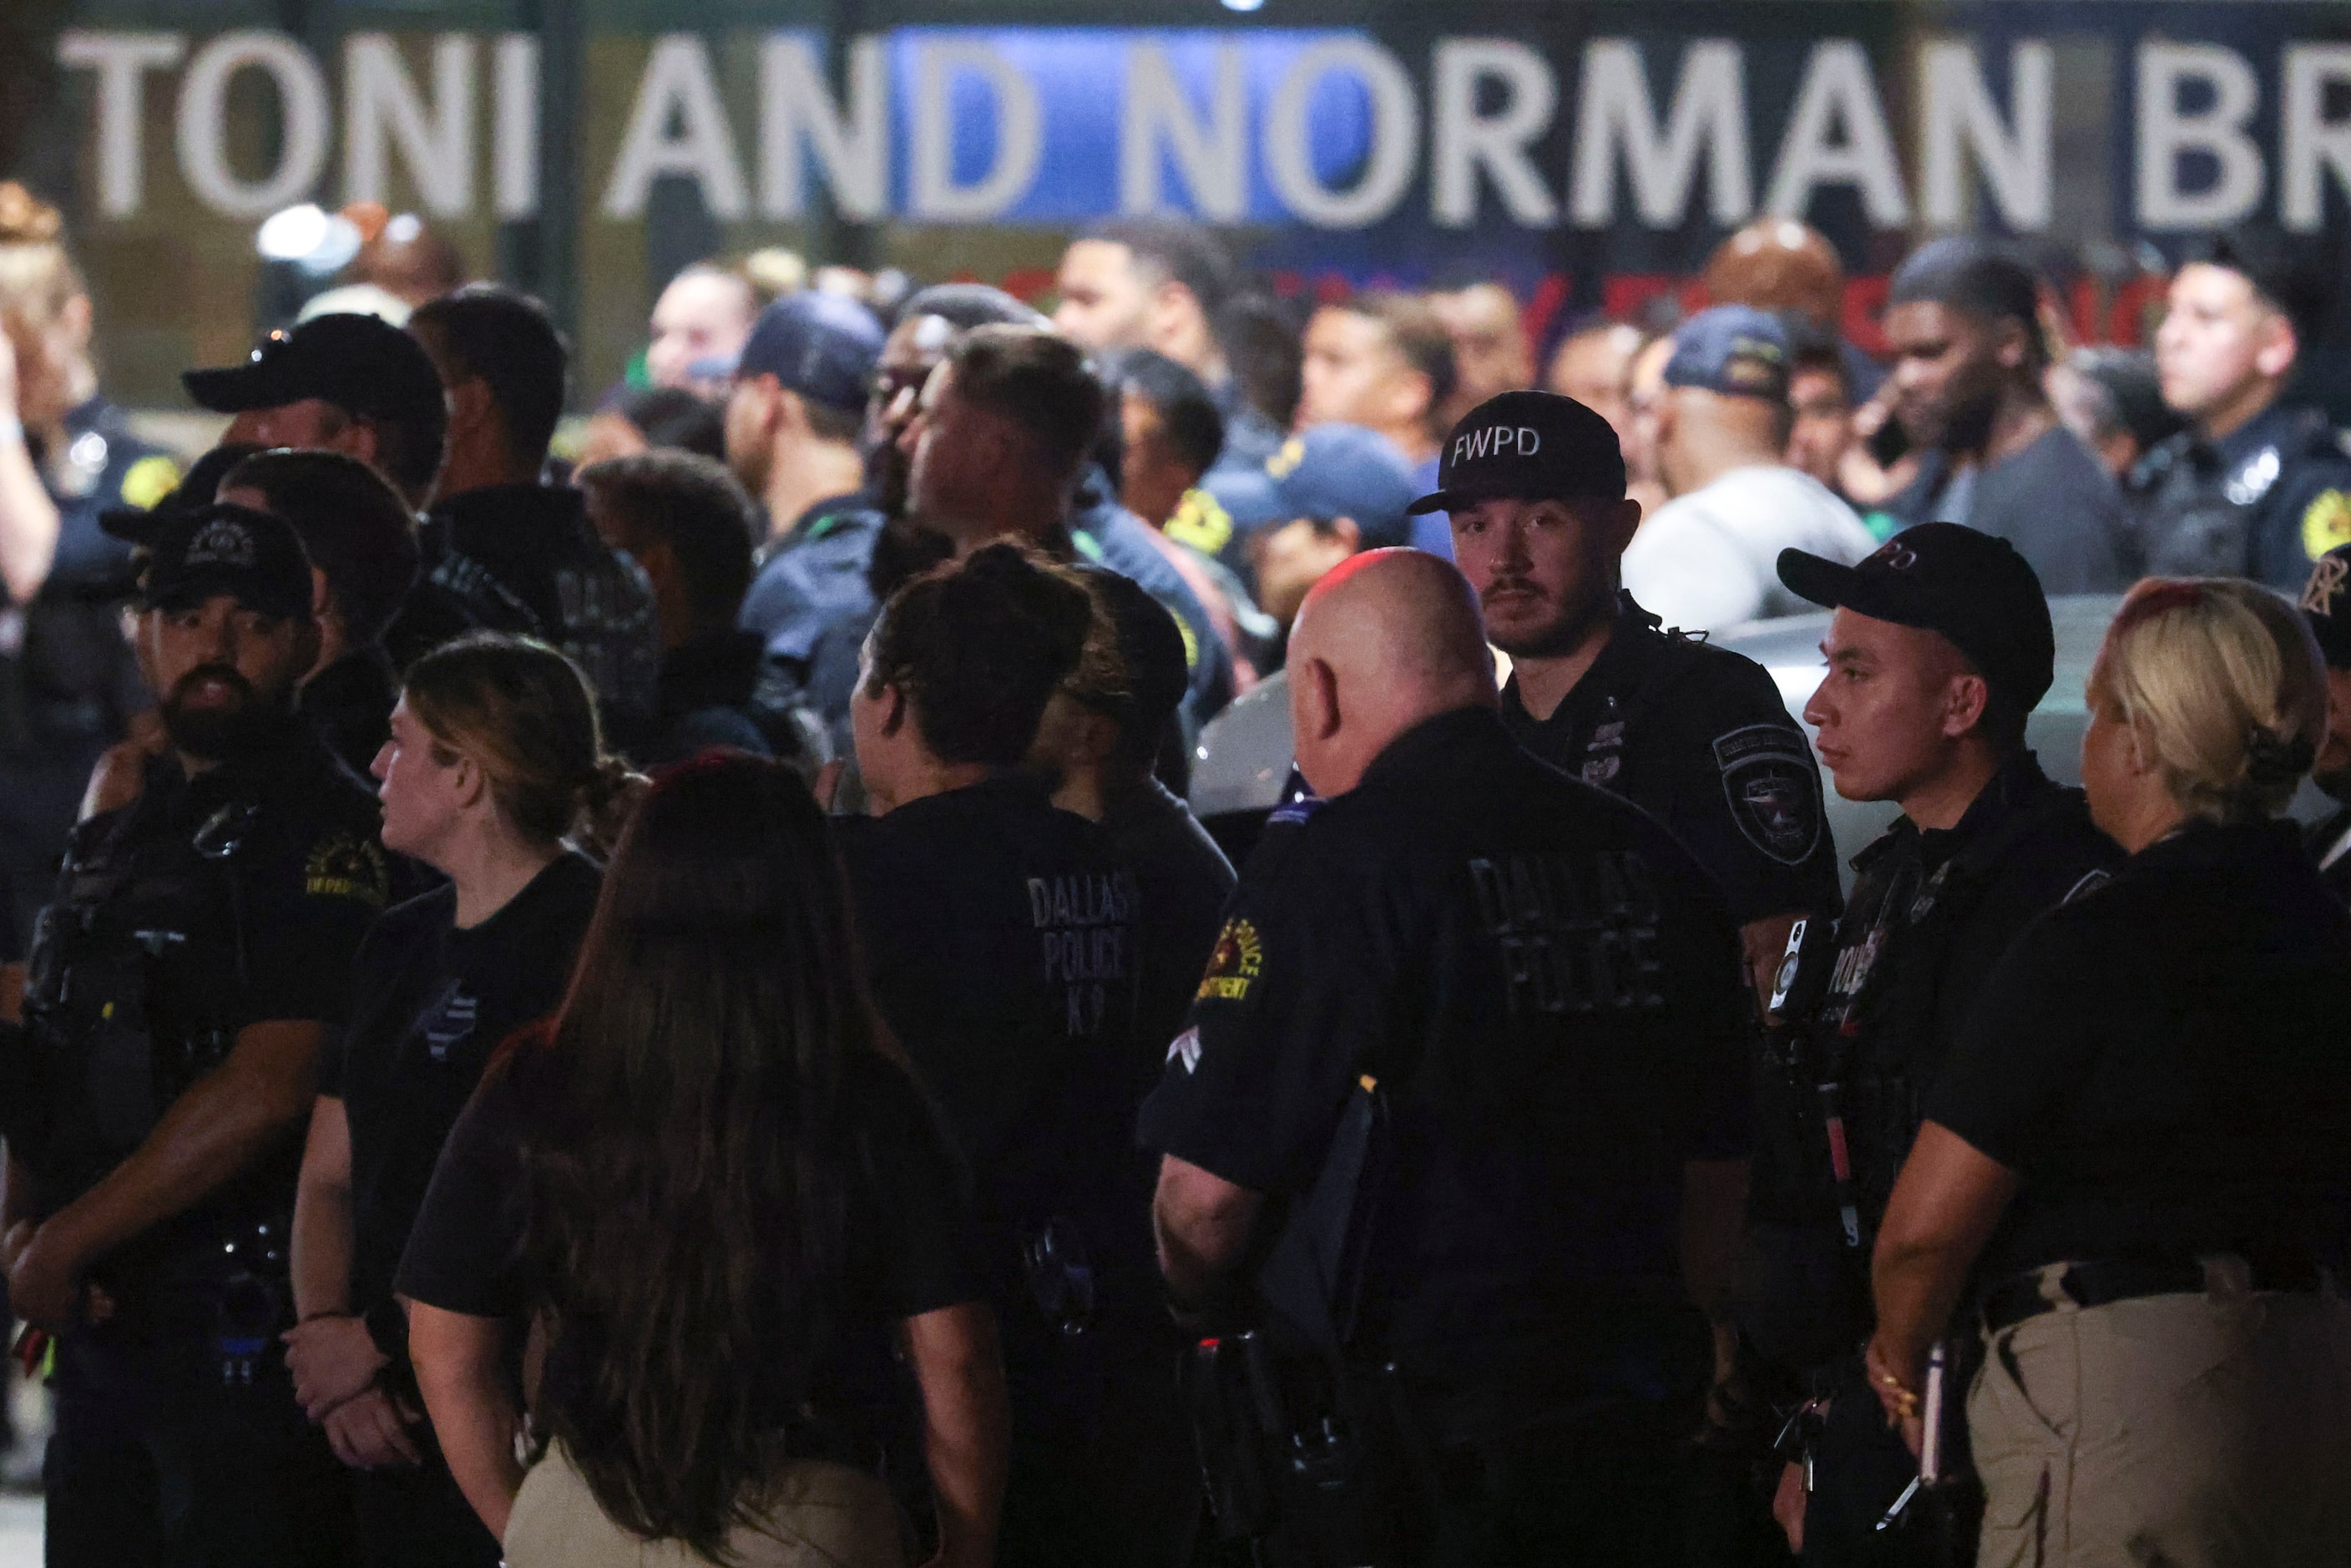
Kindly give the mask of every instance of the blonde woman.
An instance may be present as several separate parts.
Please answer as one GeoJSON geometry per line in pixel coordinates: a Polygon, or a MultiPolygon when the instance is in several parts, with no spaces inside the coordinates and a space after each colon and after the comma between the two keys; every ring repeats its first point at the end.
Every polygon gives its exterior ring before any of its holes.
{"type": "Polygon", "coordinates": [[[91,768],[146,700],[109,600],[127,594],[129,547],[100,531],[99,515],[107,507],[150,507],[179,482],[175,462],[131,435],[120,411],[99,396],[90,348],[93,309],[83,278],[62,243],[59,214],[16,183],[0,181],[0,686],[13,695],[0,708],[0,881],[14,899],[0,904],[0,926],[13,921],[21,938],[47,893],[91,768]]]}
{"type": "Polygon", "coordinates": [[[1980,1564],[2336,1564],[2351,1555],[2351,1312],[2342,1272],[2351,1211],[2351,914],[2322,886],[2283,811],[2325,732],[2326,700],[2321,661],[2303,622],[2283,601],[2243,580],[2148,580],[2126,599],[2093,670],[2082,769],[2094,818],[2131,856],[2115,876],[2030,925],[1983,988],[1952,1059],[1927,1096],[1927,1122],[1893,1195],[1875,1255],[1878,1329],[1867,1359],[1882,1403],[1915,1437],[1930,1343],[1946,1333],[1980,1333],[1985,1362],[1966,1399],[1972,1453],[1987,1494],[1980,1564]]]}

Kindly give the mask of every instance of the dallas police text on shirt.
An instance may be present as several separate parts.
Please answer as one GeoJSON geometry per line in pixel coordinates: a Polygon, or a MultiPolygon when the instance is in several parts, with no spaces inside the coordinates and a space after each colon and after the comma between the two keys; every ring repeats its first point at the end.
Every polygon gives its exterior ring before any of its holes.
{"type": "Polygon", "coordinates": [[[1033,924],[1040,933],[1047,982],[1066,987],[1066,1029],[1072,1037],[1099,1030],[1107,1009],[1111,986],[1130,984],[1136,894],[1131,873],[1122,871],[1106,874],[1082,873],[1027,879],[1033,924]]]}

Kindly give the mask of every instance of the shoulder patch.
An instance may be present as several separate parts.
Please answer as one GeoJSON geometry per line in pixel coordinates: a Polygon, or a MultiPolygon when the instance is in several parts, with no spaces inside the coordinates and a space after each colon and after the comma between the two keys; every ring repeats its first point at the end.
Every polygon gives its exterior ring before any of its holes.
{"type": "Polygon", "coordinates": [[[2336,547],[2351,543],[2351,497],[2341,488],[2329,488],[2314,498],[2304,512],[2301,524],[2302,541],[2308,558],[2314,562],[2336,547]]]}
{"type": "Polygon", "coordinates": [[[1185,492],[1173,517],[1165,524],[1165,535],[1209,557],[1219,555],[1230,542],[1235,529],[1229,514],[1213,494],[1197,486],[1185,492]]]}
{"type": "Polygon", "coordinates": [[[1730,814],[1742,835],[1768,858],[1788,866],[1801,865],[1812,855],[1819,841],[1823,821],[1817,779],[1802,734],[1787,726],[1768,723],[1747,726],[1719,737],[1712,744],[1730,814]]]}
{"type": "Polygon", "coordinates": [[[172,457],[162,454],[152,454],[134,461],[125,473],[119,489],[123,505],[150,509],[178,486],[182,477],[180,467],[172,457]]]}
{"type": "Polygon", "coordinates": [[[1225,921],[1196,996],[1196,1000],[1244,1001],[1262,968],[1263,956],[1259,933],[1251,921],[1237,917],[1225,921]]]}
{"type": "Polygon", "coordinates": [[[390,887],[388,866],[381,847],[372,837],[349,832],[329,833],[314,843],[305,859],[304,889],[306,895],[344,898],[381,910],[388,901],[390,887]]]}

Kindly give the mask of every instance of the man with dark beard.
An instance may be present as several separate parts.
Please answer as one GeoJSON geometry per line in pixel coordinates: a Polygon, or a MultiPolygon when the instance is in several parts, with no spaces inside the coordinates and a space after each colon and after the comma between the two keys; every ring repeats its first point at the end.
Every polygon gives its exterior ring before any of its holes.
{"type": "Polygon", "coordinates": [[[305,1565],[339,1563],[350,1534],[340,1467],[293,1398],[277,1337],[292,1325],[285,1245],[321,1036],[341,1004],[353,950],[391,892],[375,805],[295,713],[296,685],[318,654],[310,565],[289,523],[247,508],[216,503],[175,520],[153,537],[137,632],[170,747],[149,762],[139,800],[78,828],[53,902],[39,919],[23,999],[24,1029],[6,1031],[0,1092],[8,1163],[1,1250],[16,1313],[54,1335],[57,1426],[47,1455],[47,1561],[60,1565],[189,1562],[305,1565]]]}

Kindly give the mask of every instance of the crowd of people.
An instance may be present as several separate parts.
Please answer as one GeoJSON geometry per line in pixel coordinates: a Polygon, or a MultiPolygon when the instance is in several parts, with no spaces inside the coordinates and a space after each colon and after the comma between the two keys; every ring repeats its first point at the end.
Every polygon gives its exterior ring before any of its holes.
{"type": "Polygon", "coordinates": [[[1209,232],[1165,218],[1105,222],[1069,245],[1050,316],[996,287],[698,262],[660,293],[642,359],[562,442],[571,355],[542,304],[500,284],[346,291],[184,385],[226,427],[184,470],[100,394],[90,304],[50,208],[0,183],[0,1250],[23,1361],[56,1395],[43,1476],[52,1564],[1199,1565],[2340,1563],[2351,1555],[2351,807],[2304,839],[2284,812],[2304,779],[2351,803],[2351,450],[2290,392],[2330,280],[2285,236],[2220,235],[2179,268],[2152,353],[2064,348],[2032,271],[1984,241],[1928,242],[1890,279],[1882,365],[1843,336],[1844,275],[1819,235],[1771,219],[1726,239],[1687,319],[1583,321],[1541,345],[1501,285],[1289,304],[1254,288],[1209,232]],[[1220,844],[1183,798],[1199,732],[1241,691],[1284,685],[1295,759],[1280,808],[1220,844]],[[2080,790],[2053,783],[2026,743],[2057,667],[2051,596],[2121,596],[2091,677],[2080,790]],[[1824,674],[1797,723],[1771,674],[1708,634],[1825,609],[1824,674]],[[1834,841],[1821,774],[1902,814],[1875,843],[1834,841]]]}

